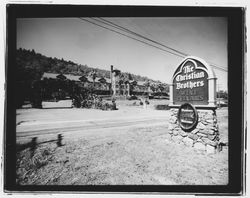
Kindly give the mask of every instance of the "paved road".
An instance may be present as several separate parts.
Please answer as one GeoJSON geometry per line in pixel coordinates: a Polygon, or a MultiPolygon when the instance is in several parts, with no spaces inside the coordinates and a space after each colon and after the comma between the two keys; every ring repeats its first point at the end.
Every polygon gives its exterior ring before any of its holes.
{"type": "Polygon", "coordinates": [[[102,131],[104,132],[108,132],[112,129],[122,129],[136,127],[142,127],[162,125],[167,125],[169,117],[169,112],[167,111],[144,110],[140,109],[130,110],[126,110],[113,112],[93,111],[94,110],[79,111],[72,109],[57,109],[48,111],[44,110],[22,110],[18,112],[17,119],[17,127],[16,132],[17,141],[22,140],[29,140],[33,137],[45,138],[50,136],[54,136],[58,134],[62,134],[68,138],[72,137],[76,137],[76,135],[86,135],[89,133],[93,134],[93,133],[102,131]]]}
{"type": "Polygon", "coordinates": [[[61,126],[54,127],[53,125],[46,125],[46,129],[41,125],[31,126],[27,127],[30,129],[26,129],[17,131],[17,137],[39,136],[41,135],[59,133],[57,132],[64,133],[68,133],[74,131],[86,131],[99,129],[110,128],[119,128],[124,127],[139,126],[143,125],[144,126],[149,126],[161,124],[166,124],[167,120],[167,118],[143,118],[145,119],[129,120],[118,120],[112,121],[108,120],[98,121],[92,121],[76,123],[70,123],[66,122],[67,124],[61,122],[61,126]],[[43,129],[34,129],[34,127],[40,127],[43,129]]]}

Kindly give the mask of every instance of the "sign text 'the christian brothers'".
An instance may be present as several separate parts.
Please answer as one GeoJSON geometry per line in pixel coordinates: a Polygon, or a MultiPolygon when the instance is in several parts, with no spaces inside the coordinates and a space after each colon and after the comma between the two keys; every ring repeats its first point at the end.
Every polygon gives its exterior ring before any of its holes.
{"type": "Polygon", "coordinates": [[[204,71],[199,72],[193,71],[194,69],[194,67],[189,65],[187,65],[183,68],[184,71],[184,75],[179,74],[179,75],[176,76],[176,81],[177,81],[176,85],[177,85],[176,89],[192,88],[197,87],[202,87],[204,86],[204,82],[203,80],[194,82],[190,81],[184,83],[180,83],[183,81],[195,79],[204,78],[205,76],[204,71]]]}
{"type": "Polygon", "coordinates": [[[174,104],[181,104],[184,102],[186,102],[194,104],[202,104],[206,105],[208,102],[208,85],[207,78],[208,80],[208,75],[206,71],[200,68],[196,68],[193,62],[189,61],[188,60],[182,68],[180,73],[179,73],[175,76],[174,81],[173,100],[174,104]]]}

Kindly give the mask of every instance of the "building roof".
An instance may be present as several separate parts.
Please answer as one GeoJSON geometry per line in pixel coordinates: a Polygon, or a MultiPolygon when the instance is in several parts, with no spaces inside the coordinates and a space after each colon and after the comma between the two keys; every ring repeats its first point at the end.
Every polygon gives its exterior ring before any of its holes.
{"type": "MultiPolygon", "coordinates": [[[[48,78],[49,80],[49,78],[53,79],[57,79],[57,76],[61,74],[57,73],[54,73],[44,72],[44,73],[41,79],[48,78]]],[[[78,75],[66,74],[62,74],[69,80],[76,81],[80,82],[79,78],[83,76],[78,75]]],[[[107,83],[111,83],[111,82],[110,78],[100,77],[96,77],[95,82],[99,82],[99,79],[103,78],[105,79],[107,83]]],[[[138,86],[144,86],[145,82],[146,81],[136,81],[138,86]]],[[[86,76],[86,78],[87,78],[89,82],[93,82],[93,80],[90,76],[86,76]]],[[[132,80],[128,81],[130,82],[130,83],[134,81],[132,80]]]]}
{"type": "MultiPolygon", "coordinates": [[[[53,79],[57,79],[57,76],[61,74],[56,73],[52,73],[44,72],[44,73],[41,79],[47,78],[50,79],[48,78],[53,79]]],[[[77,81],[81,82],[80,81],[79,78],[83,76],[75,75],[67,74],[63,74],[68,80],[77,81]]],[[[87,76],[85,77],[87,78],[89,82],[93,82],[93,79],[91,77],[87,76]]],[[[111,82],[109,78],[103,78],[105,79],[107,83],[110,83],[111,82]]],[[[103,77],[99,78],[98,76],[95,80],[95,82],[99,82],[97,81],[103,77]]]]}

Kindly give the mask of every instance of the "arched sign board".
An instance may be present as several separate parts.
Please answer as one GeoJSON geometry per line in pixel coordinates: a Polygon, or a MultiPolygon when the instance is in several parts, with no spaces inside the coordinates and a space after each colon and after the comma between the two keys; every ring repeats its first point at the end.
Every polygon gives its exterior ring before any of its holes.
{"type": "Polygon", "coordinates": [[[216,78],[214,73],[210,66],[203,60],[196,57],[190,56],[185,58],[177,68],[173,75],[172,82],[170,86],[170,107],[177,108],[181,105],[185,103],[189,103],[193,105],[197,108],[212,108],[212,109],[216,108],[216,78]]]}

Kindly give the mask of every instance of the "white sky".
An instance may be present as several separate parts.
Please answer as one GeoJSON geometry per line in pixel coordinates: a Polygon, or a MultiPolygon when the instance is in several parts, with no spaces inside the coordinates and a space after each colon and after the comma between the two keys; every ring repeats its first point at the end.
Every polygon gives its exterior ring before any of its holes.
{"type": "MultiPolygon", "coordinates": [[[[171,78],[177,66],[183,60],[181,58],[146,45],[133,40],[76,18],[45,18],[43,19],[19,19],[17,22],[17,48],[34,49],[35,51],[50,57],[63,58],[81,64],[86,64],[91,67],[95,67],[110,70],[110,64],[123,71],[144,76],[167,83],[171,83],[171,78]]],[[[214,63],[227,69],[227,20],[224,18],[206,17],[200,18],[171,18],[168,17],[164,18],[104,18],[106,19],[159,42],[193,56],[202,57],[205,61],[214,63]]],[[[214,69],[216,75],[218,79],[219,88],[223,90],[227,90],[227,72],[216,69],[214,69]]]]}

